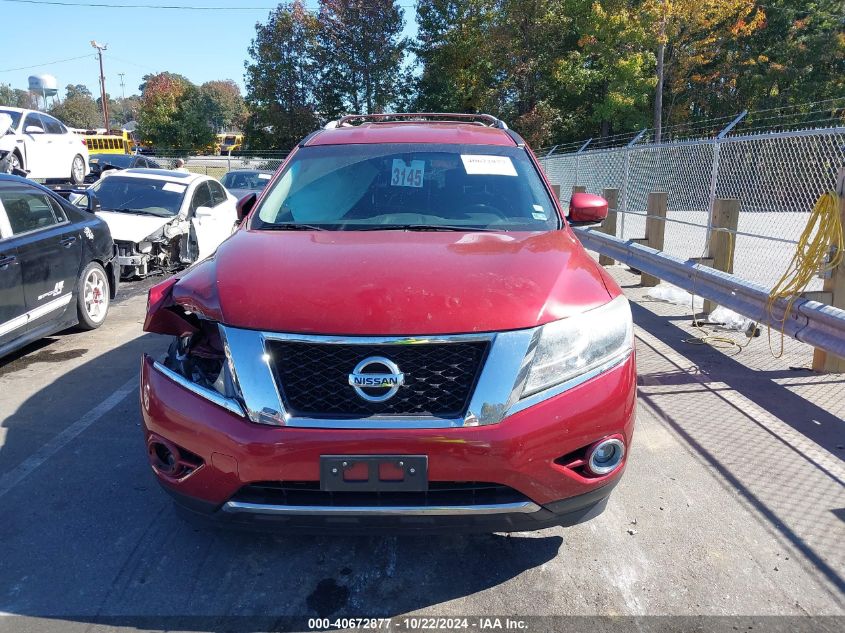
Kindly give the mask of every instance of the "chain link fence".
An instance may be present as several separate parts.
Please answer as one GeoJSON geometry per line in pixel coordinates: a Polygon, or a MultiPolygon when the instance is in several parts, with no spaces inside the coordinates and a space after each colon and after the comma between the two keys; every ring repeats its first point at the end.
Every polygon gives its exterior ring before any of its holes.
{"type": "Polygon", "coordinates": [[[240,152],[230,155],[217,156],[201,155],[193,155],[187,150],[171,149],[167,150],[158,150],[153,154],[144,155],[148,160],[153,161],[163,169],[173,169],[178,159],[185,161],[185,168],[192,173],[204,174],[219,180],[229,171],[244,169],[270,171],[275,171],[282,163],[289,152],[270,151],[266,152],[240,152]]]}
{"type": "MultiPolygon", "coordinates": [[[[562,204],[568,205],[573,185],[585,186],[588,192],[600,194],[605,187],[619,189],[617,236],[625,239],[644,238],[648,193],[656,191],[667,192],[668,204],[664,251],[685,258],[702,256],[706,248],[714,198],[734,198],[740,201],[739,225],[734,235],[734,273],[770,289],[785,271],[817,200],[824,193],[834,189],[837,170],[845,164],[845,125],[826,128],[730,135],[730,128],[713,138],[674,141],[658,144],[640,142],[645,133],[629,139],[625,146],[593,149],[584,144],[564,153],[555,148],[548,152],[539,152],[541,162],[551,182],[560,185],[562,204]]],[[[821,289],[822,281],[818,278],[808,290],[821,289]]]]}

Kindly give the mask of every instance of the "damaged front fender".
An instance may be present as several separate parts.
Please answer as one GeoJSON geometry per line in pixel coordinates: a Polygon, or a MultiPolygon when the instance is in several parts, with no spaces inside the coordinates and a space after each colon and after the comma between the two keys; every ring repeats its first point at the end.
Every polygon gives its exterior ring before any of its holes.
{"type": "Polygon", "coordinates": [[[223,322],[223,316],[216,291],[214,259],[204,261],[177,277],[172,277],[150,288],[148,296],[147,312],[143,327],[144,331],[181,337],[196,333],[200,328],[202,320],[223,322]]]}

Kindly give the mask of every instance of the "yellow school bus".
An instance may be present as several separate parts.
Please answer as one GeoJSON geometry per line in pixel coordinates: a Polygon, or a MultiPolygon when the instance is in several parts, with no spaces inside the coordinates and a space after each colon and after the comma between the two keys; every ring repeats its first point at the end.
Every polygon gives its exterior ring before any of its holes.
{"type": "Polygon", "coordinates": [[[243,144],[244,137],[243,134],[237,133],[229,133],[225,134],[218,134],[217,137],[219,145],[219,153],[222,155],[226,155],[230,153],[234,153],[240,150],[243,144]]]}
{"type": "Polygon", "coordinates": [[[82,136],[90,154],[130,154],[132,145],[131,135],[127,132],[123,131],[112,131],[108,134],[99,134],[94,131],[79,131],[75,131],[82,136]]]}

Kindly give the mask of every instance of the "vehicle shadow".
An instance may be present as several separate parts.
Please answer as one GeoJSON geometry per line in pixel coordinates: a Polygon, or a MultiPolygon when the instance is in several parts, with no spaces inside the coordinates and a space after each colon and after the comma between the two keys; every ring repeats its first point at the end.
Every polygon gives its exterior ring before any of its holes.
{"type": "Polygon", "coordinates": [[[51,621],[67,627],[71,622],[140,628],[176,628],[180,630],[220,629],[209,618],[236,617],[226,628],[253,628],[254,617],[385,616],[418,611],[446,602],[467,600],[466,612],[478,608],[475,594],[504,583],[517,582],[523,573],[555,559],[564,540],[552,530],[535,534],[417,537],[331,537],[252,534],[197,527],[184,521],[158,486],[147,464],[135,389],[105,411],[102,404],[137,374],[140,350],[164,350],[166,339],[146,334],[69,371],[25,401],[1,424],[7,434],[0,454],[18,455],[23,444],[31,457],[15,462],[0,478],[2,563],[0,567],[0,612],[38,618],[37,629],[52,628],[51,621]],[[67,429],[83,419],[92,421],[71,438],[62,438],[62,429],[51,428],[49,435],[40,421],[59,418],[67,429]],[[88,396],[81,414],[68,406],[68,399],[81,398],[78,385],[97,385],[96,393],[88,396]],[[43,456],[32,464],[32,434],[43,434],[34,457],[43,456]],[[101,411],[93,420],[90,411],[101,411]]]}

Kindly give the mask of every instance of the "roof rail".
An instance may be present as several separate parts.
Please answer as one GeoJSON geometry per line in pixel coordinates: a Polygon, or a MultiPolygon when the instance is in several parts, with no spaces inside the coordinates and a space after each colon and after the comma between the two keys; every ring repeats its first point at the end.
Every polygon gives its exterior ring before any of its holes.
{"type": "Polygon", "coordinates": [[[505,130],[509,129],[505,122],[491,115],[482,113],[382,113],[384,114],[347,115],[326,124],[325,129],[332,129],[340,127],[349,127],[355,124],[368,123],[385,123],[430,121],[441,122],[469,122],[505,130]]]}

